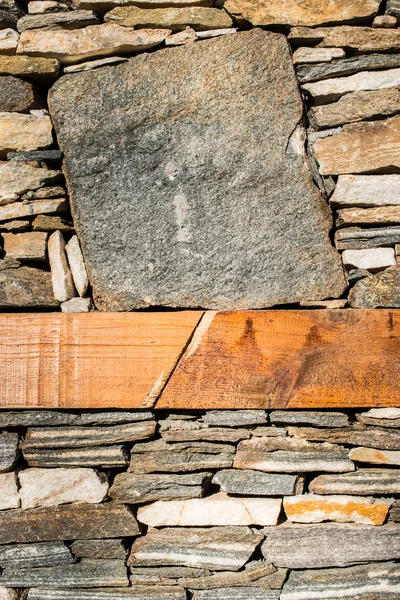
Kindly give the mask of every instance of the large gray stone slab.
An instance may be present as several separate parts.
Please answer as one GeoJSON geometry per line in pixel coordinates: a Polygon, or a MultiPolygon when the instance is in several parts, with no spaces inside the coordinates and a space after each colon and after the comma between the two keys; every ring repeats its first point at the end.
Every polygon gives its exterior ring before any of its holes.
{"type": "Polygon", "coordinates": [[[65,156],[65,167],[76,225],[98,309],[104,310],[128,310],[157,305],[235,309],[253,308],[340,296],[346,286],[341,263],[328,238],[332,218],[305,165],[301,100],[286,38],[281,35],[257,29],[178,48],[166,49],[132,59],[120,65],[64,76],[50,91],[50,106],[60,144],[65,156]]]}

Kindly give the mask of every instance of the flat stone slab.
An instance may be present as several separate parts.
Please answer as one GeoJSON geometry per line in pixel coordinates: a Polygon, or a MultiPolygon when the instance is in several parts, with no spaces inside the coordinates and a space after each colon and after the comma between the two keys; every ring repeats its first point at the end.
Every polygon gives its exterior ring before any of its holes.
{"type": "Polygon", "coordinates": [[[50,91],[50,107],[60,145],[65,155],[65,173],[68,181],[76,226],[98,309],[122,312],[149,306],[201,307],[231,309],[259,308],[279,304],[341,296],[346,287],[341,262],[330,242],[331,215],[305,167],[301,102],[287,40],[281,35],[257,29],[134,58],[122,64],[65,76],[50,91]]]}

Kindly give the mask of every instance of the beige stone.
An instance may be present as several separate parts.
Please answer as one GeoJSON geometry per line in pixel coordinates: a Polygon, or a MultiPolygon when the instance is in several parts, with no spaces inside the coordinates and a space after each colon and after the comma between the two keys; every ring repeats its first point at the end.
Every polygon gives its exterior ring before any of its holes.
{"type": "Polygon", "coordinates": [[[51,12],[65,12],[69,10],[67,5],[60,2],[56,0],[33,0],[28,3],[28,14],[43,14],[51,12]]]}
{"type": "Polygon", "coordinates": [[[5,257],[23,260],[28,260],[45,261],[47,257],[46,246],[47,238],[48,234],[44,232],[27,232],[25,233],[6,233],[2,234],[4,246],[5,257]]]}
{"type": "Polygon", "coordinates": [[[358,417],[365,417],[378,420],[382,419],[385,420],[393,420],[395,421],[400,419],[400,408],[392,407],[386,407],[384,408],[380,408],[370,409],[370,410],[360,414],[358,417]]]}
{"type": "Polygon", "coordinates": [[[55,231],[49,238],[48,243],[48,255],[50,263],[53,289],[55,298],[61,302],[68,300],[77,295],[76,292],[71,272],[69,268],[65,248],[65,242],[63,236],[59,231],[55,231]]]}
{"type": "Polygon", "coordinates": [[[62,71],[66,74],[71,73],[76,73],[82,71],[86,71],[101,67],[103,66],[120,64],[121,62],[125,62],[129,59],[125,57],[110,57],[101,59],[79,63],[80,64],[65,67],[62,71]]]}
{"type": "Polygon", "coordinates": [[[82,252],[79,243],[77,235],[71,237],[70,241],[67,243],[65,248],[74,283],[80,297],[84,297],[88,289],[89,283],[86,269],[82,252]]]}
{"type": "Polygon", "coordinates": [[[67,503],[88,503],[93,504],[102,502],[106,498],[108,491],[108,481],[104,474],[89,468],[57,468],[51,469],[29,468],[19,472],[18,476],[20,485],[21,507],[25,509],[43,506],[54,506],[67,503]]]}
{"type": "Polygon", "coordinates": [[[57,198],[55,199],[41,200],[29,202],[16,202],[4,206],[0,206],[0,222],[12,219],[16,219],[28,216],[59,212],[66,210],[68,207],[68,201],[64,198],[57,198]]]}
{"type": "Polygon", "coordinates": [[[304,0],[300,2],[296,0],[226,0],[224,8],[236,17],[250,22],[255,26],[280,25],[303,26],[314,26],[327,23],[340,23],[373,16],[377,13],[379,6],[379,0],[335,0],[304,0]]]}
{"type": "Polygon", "coordinates": [[[326,175],[369,172],[377,170],[400,168],[400,115],[385,120],[349,125],[345,126],[342,132],[319,140],[314,145],[314,153],[319,165],[321,174],[326,175]]]}
{"type": "Polygon", "coordinates": [[[380,224],[384,225],[395,224],[400,224],[400,206],[387,206],[389,207],[363,208],[356,208],[342,209],[337,212],[336,227],[350,226],[355,225],[371,225],[380,224]]]}
{"type": "Polygon", "coordinates": [[[197,38],[196,32],[192,28],[188,28],[183,31],[173,34],[167,37],[165,41],[166,46],[175,46],[184,45],[188,43],[194,42],[197,38]]]}
{"type": "Polygon", "coordinates": [[[357,462],[373,464],[388,465],[393,465],[400,466],[400,451],[394,451],[380,450],[372,448],[360,447],[352,448],[349,453],[349,457],[353,460],[357,462]]]}
{"type": "Polygon", "coordinates": [[[19,599],[19,595],[17,591],[17,590],[9,588],[4,587],[0,587],[0,600],[17,600],[19,599]]]}
{"type": "Polygon", "coordinates": [[[83,10],[74,10],[66,12],[49,12],[44,14],[34,15],[25,15],[20,19],[18,21],[17,28],[20,33],[24,31],[36,29],[50,29],[61,28],[71,30],[99,24],[99,19],[93,11],[83,10]]]}
{"type": "Polygon", "coordinates": [[[0,55],[0,75],[10,75],[18,77],[26,77],[39,82],[45,82],[45,83],[53,81],[57,78],[60,66],[58,61],[54,59],[41,58],[37,58],[33,56],[8,56],[0,55]]]}
{"type": "Polygon", "coordinates": [[[9,28],[7,29],[0,30],[0,54],[5,55],[16,55],[16,50],[18,45],[19,35],[15,30],[9,28]]]}
{"type": "Polygon", "coordinates": [[[326,521],[332,521],[344,523],[357,523],[371,525],[382,525],[388,513],[390,502],[376,499],[372,497],[336,495],[338,496],[330,496],[310,494],[294,496],[284,498],[284,510],[289,521],[301,523],[320,523],[326,521]]]}
{"type": "Polygon", "coordinates": [[[220,37],[220,36],[233,34],[237,32],[237,28],[230,28],[226,29],[220,29],[204,31],[197,31],[195,36],[199,39],[207,39],[215,37],[220,37]]]}
{"type": "Polygon", "coordinates": [[[53,296],[50,273],[39,269],[27,267],[23,267],[17,268],[11,267],[0,271],[0,307],[11,307],[15,310],[16,307],[26,308],[29,307],[39,308],[43,307],[52,308],[57,307],[58,303],[53,296]]]}
{"type": "Polygon", "coordinates": [[[338,179],[337,185],[333,194],[330,199],[331,205],[335,207],[370,207],[393,206],[400,205],[400,175],[341,175],[338,179]]]}
{"type": "Polygon", "coordinates": [[[340,309],[345,307],[347,303],[347,299],[338,299],[338,300],[306,301],[300,303],[301,306],[305,307],[316,308],[329,309],[331,310],[336,309],[340,309]]]}
{"type": "Polygon", "coordinates": [[[342,255],[343,264],[349,269],[366,269],[372,272],[376,272],[388,267],[396,264],[396,260],[394,250],[393,248],[369,248],[371,249],[349,250],[345,250],[342,255]]]}
{"type": "Polygon", "coordinates": [[[373,28],[392,28],[396,27],[397,23],[397,19],[396,17],[391,15],[386,14],[384,15],[379,15],[375,17],[373,22],[372,25],[373,28]]]}
{"type": "Polygon", "coordinates": [[[353,51],[357,51],[365,53],[376,52],[395,51],[400,49],[400,29],[376,29],[368,27],[338,26],[340,27],[322,27],[316,28],[300,27],[296,27],[292,29],[289,35],[289,40],[295,44],[308,45],[314,46],[316,44],[320,47],[342,47],[353,51]]]}
{"type": "Polygon", "coordinates": [[[43,115],[22,114],[13,112],[7,113],[0,113],[0,158],[6,158],[7,153],[11,151],[25,151],[45,149],[53,143],[52,130],[52,125],[50,117],[43,115]]]}
{"type": "Polygon", "coordinates": [[[90,312],[93,308],[93,303],[91,298],[81,298],[76,297],[62,303],[61,306],[61,312],[66,313],[73,313],[90,312]]]}
{"type": "Polygon", "coordinates": [[[32,223],[33,230],[42,231],[52,231],[59,230],[63,232],[70,233],[75,232],[71,222],[64,219],[59,216],[49,216],[41,214],[35,218],[32,223]]]}
{"type": "Polygon", "coordinates": [[[106,57],[115,54],[124,55],[149,49],[161,44],[171,31],[165,29],[137,30],[110,23],[90,26],[81,29],[71,30],[56,29],[50,30],[33,30],[22,32],[16,54],[22,54],[57,59],[62,65],[67,65],[92,58],[106,57]]]}
{"type": "Polygon", "coordinates": [[[29,229],[31,224],[29,220],[20,220],[16,219],[18,220],[13,220],[1,223],[0,224],[0,229],[10,231],[23,231],[29,229]]]}
{"type": "Polygon", "coordinates": [[[21,196],[21,200],[26,201],[48,199],[65,198],[66,194],[66,190],[60,186],[49,186],[29,191],[21,196]]]}
{"type": "Polygon", "coordinates": [[[108,13],[104,17],[105,22],[115,23],[125,27],[142,28],[161,28],[170,29],[173,33],[184,30],[187,26],[195,30],[207,30],[228,28],[233,25],[232,21],[226,11],[214,8],[197,7],[171,8],[155,8],[151,10],[145,9],[135,6],[125,6],[121,7],[117,7],[108,13]]]}
{"type": "MultiPolygon", "coordinates": [[[[134,0],[135,5],[139,6],[142,8],[152,9],[162,7],[175,7],[179,8],[189,6],[204,6],[209,7],[213,5],[213,0],[134,0]]],[[[76,0],[76,4],[80,8],[93,10],[98,13],[106,12],[117,6],[125,5],[130,3],[130,0],[76,0]]]]}
{"type": "MultiPolygon", "coordinates": [[[[11,472],[7,473],[0,473],[0,510],[12,509],[20,507],[20,499],[17,482],[17,477],[15,472],[11,472]]],[[[1,592],[0,594],[0,600],[1,600],[1,592]]]]}
{"type": "Polygon", "coordinates": [[[139,521],[153,527],[176,526],[236,526],[259,525],[271,526],[277,524],[282,504],[280,499],[260,498],[229,497],[226,493],[221,492],[205,498],[165,501],[158,501],[143,507],[139,508],[137,517],[139,521]]]}
{"type": "Polygon", "coordinates": [[[293,60],[294,64],[301,64],[316,63],[329,62],[335,59],[339,59],[347,57],[345,51],[341,48],[320,48],[300,47],[294,52],[293,56],[293,60]]]}

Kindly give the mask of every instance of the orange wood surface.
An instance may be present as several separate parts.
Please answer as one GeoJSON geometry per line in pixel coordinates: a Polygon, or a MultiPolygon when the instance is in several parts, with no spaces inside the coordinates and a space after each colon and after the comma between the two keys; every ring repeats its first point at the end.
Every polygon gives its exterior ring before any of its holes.
{"type": "Polygon", "coordinates": [[[51,408],[100,408],[104,407],[139,408],[152,407],[186,346],[201,316],[202,311],[184,311],[153,313],[105,313],[73,314],[51,313],[0,314],[0,408],[46,407],[51,408]]]}
{"type": "Polygon", "coordinates": [[[157,403],[157,408],[191,409],[232,408],[316,408],[343,407],[400,406],[400,310],[346,310],[279,310],[205,313],[189,345],[157,403]]]}

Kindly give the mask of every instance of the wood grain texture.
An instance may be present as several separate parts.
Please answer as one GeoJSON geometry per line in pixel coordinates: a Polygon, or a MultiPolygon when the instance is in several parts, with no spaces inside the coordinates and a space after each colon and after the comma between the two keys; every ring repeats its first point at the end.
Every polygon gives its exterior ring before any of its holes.
{"type": "Polygon", "coordinates": [[[185,409],[242,408],[307,408],[392,406],[399,405],[400,393],[400,310],[278,310],[205,313],[189,345],[157,403],[157,408],[185,409]]]}
{"type": "Polygon", "coordinates": [[[0,314],[0,408],[46,407],[51,408],[152,408],[189,340],[203,312],[198,311],[147,313],[91,313],[87,314],[37,313],[0,314]]]}

